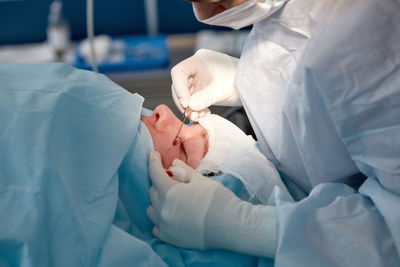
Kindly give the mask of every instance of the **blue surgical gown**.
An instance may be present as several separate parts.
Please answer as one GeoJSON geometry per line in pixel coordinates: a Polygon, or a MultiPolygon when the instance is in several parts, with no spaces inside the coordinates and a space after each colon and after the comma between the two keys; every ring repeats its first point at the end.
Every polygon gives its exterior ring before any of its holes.
{"type": "MultiPolygon", "coordinates": [[[[203,251],[181,249],[164,243],[153,237],[152,232],[153,225],[148,219],[145,212],[150,203],[149,197],[150,181],[148,169],[148,154],[153,148],[151,136],[140,120],[143,98],[136,94],[132,94],[115,84],[103,75],[76,69],[64,64],[13,64],[0,66],[0,262],[0,266],[193,266],[272,266],[273,261],[221,250],[203,251]]],[[[250,197],[242,183],[236,178],[227,174],[217,179],[246,201],[250,197]]]]}

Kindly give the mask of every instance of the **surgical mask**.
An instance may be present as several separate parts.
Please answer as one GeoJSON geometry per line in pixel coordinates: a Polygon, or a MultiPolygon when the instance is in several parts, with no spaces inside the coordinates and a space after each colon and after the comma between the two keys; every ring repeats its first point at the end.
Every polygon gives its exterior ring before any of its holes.
{"type": "Polygon", "coordinates": [[[255,23],[266,18],[271,15],[281,7],[287,0],[248,0],[238,6],[231,8],[223,12],[204,20],[199,19],[199,16],[196,10],[195,6],[193,6],[194,12],[197,20],[206,24],[230,27],[234,29],[239,29],[255,23]]]}

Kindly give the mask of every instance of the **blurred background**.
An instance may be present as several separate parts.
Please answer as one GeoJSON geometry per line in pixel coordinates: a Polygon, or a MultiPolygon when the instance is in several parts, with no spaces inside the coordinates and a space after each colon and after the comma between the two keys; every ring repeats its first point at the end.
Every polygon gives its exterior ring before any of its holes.
{"type": "MultiPolygon", "coordinates": [[[[144,106],[151,109],[160,104],[167,104],[180,118],[181,116],[172,101],[170,70],[173,66],[191,55],[200,48],[208,48],[239,57],[249,29],[237,31],[226,28],[209,26],[198,22],[194,16],[191,3],[183,0],[93,0],[93,19],[88,18],[93,24],[95,38],[93,42],[99,70],[125,89],[141,95],[146,99],[144,106]]],[[[91,70],[93,61],[90,52],[90,44],[87,39],[87,2],[83,0],[0,0],[0,63],[18,63],[63,62],[79,68],[91,70]]],[[[249,134],[251,130],[242,108],[212,107],[213,112],[227,117],[249,134]]]]}

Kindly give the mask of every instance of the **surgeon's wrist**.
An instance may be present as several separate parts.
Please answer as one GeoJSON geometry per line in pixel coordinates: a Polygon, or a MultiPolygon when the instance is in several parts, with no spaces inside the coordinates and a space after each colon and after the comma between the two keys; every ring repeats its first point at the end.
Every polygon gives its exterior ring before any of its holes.
{"type": "Polygon", "coordinates": [[[232,94],[226,100],[220,101],[215,103],[215,105],[221,106],[225,106],[238,107],[243,106],[237,89],[236,86],[233,85],[232,94]]]}
{"type": "Polygon", "coordinates": [[[260,257],[274,258],[276,253],[278,236],[278,225],[276,213],[276,208],[272,206],[254,205],[248,202],[240,200],[239,198],[233,198],[218,215],[219,220],[217,222],[214,215],[214,222],[206,219],[205,246],[206,249],[223,249],[260,257]]]}

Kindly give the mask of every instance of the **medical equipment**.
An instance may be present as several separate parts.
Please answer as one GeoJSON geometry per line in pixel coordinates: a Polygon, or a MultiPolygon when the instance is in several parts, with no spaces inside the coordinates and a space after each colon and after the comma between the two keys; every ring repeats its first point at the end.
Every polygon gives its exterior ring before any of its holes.
{"type": "Polygon", "coordinates": [[[158,5],[157,0],[145,0],[144,2],[145,6],[146,22],[147,31],[148,35],[152,36],[156,36],[159,32],[158,27],[158,5]]]}
{"type": "Polygon", "coordinates": [[[184,111],[183,116],[182,124],[181,124],[176,136],[173,141],[172,143],[174,146],[179,142],[181,141],[181,137],[180,139],[179,134],[182,128],[186,121],[186,119],[189,119],[192,111],[188,106],[184,111]]]}
{"type": "MultiPolygon", "coordinates": [[[[92,70],[99,73],[99,68],[95,49],[94,38],[94,16],[93,12],[94,12],[93,4],[94,0],[86,0],[86,20],[87,34],[87,38],[89,42],[90,60],[89,60],[92,70]]],[[[146,14],[147,30],[149,35],[155,37],[158,33],[158,23],[157,0],[145,0],[145,10],[146,14]]],[[[118,57],[118,62],[125,61],[123,57],[118,57]]],[[[146,51],[153,49],[150,46],[146,51]]],[[[155,48],[156,52],[159,52],[159,50],[155,48]]],[[[154,64],[154,61],[149,64],[154,64]]],[[[136,49],[134,53],[137,53],[136,49]]],[[[168,55],[168,53],[165,54],[168,55]]]]}
{"type": "MultiPolygon", "coordinates": [[[[163,69],[168,67],[170,57],[169,53],[167,36],[163,35],[151,36],[110,36],[99,35],[94,40],[94,46],[96,51],[97,63],[99,71],[103,72],[136,71],[158,69],[163,69]]],[[[74,66],[83,69],[91,69],[91,53],[88,39],[86,39],[77,45],[74,51],[74,66]]]]}
{"type": "MultiPolygon", "coordinates": [[[[106,60],[111,49],[112,43],[112,39],[107,35],[99,35],[93,38],[93,45],[96,56],[97,63],[100,64],[106,60]]],[[[92,40],[91,40],[87,38],[81,42],[77,45],[78,47],[77,51],[78,51],[80,57],[82,57],[87,64],[91,64],[92,57],[91,44],[92,40]]]]}
{"type": "Polygon", "coordinates": [[[96,52],[94,46],[94,24],[93,5],[93,1],[95,0],[87,0],[86,3],[86,18],[87,34],[89,42],[90,51],[91,59],[90,64],[91,62],[92,69],[94,72],[98,72],[98,68],[97,61],[96,52]]]}
{"type": "Polygon", "coordinates": [[[48,20],[47,35],[47,42],[49,46],[54,54],[54,59],[57,61],[63,61],[64,57],[68,50],[70,45],[70,33],[69,26],[67,22],[64,18],[62,13],[62,2],[58,0],[53,1],[50,6],[50,11],[48,20]]]}

